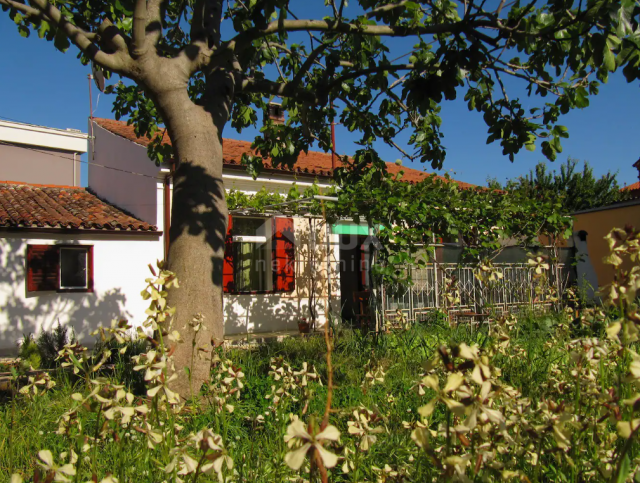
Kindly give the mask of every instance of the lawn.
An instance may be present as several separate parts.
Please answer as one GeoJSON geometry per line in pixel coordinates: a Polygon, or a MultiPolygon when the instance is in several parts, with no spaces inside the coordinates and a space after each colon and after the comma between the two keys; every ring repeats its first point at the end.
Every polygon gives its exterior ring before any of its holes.
{"type": "Polygon", "coordinates": [[[24,394],[5,399],[0,408],[0,481],[8,481],[13,472],[32,482],[35,473],[65,481],[118,481],[122,482],[199,481],[271,482],[316,480],[343,481],[592,481],[631,481],[637,469],[637,448],[630,438],[617,437],[625,405],[618,402],[634,393],[621,375],[625,368],[604,336],[603,325],[588,317],[574,320],[574,314],[550,313],[503,318],[477,330],[465,325],[451,328],[446,320],[437,318],[408,330],[375,336],[337,327],[333,339],[332,364],[333,387],[329,425],[325,440],[320,432],[328,395],[327,351],[324,337],[292,338],[247,349],[220,350],[213,364],[212,383],[198,404],[171,405],[171,396],[153,377],[145,384],[161,389],[147,399],[142,375],[153,364],[142,355],[139,371],[133,371],[130,354],[112,353],[115,370],[96,369],[88,385],[83,377],[64,370],[54,377],[56,386],[40,394],[44,385],[26,386],[40,388],[38,396],[24,394]],[[310,433],[310,444],[322,447],[320,464],[312,449],[295,452],[306,441],[299,428],[310,433]]]}

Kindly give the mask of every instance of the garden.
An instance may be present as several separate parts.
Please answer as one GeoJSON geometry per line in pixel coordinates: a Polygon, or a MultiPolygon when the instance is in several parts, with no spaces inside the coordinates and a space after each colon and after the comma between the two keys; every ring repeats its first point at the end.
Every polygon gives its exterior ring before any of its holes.
{"type": "MultiPolygon", "coordinates": [[[[448,177],[427,176],[419,182],[402,182],[402,171],[391,177],[374,146],[385,144],[407,159],[442,169],[445,155],[442,103],[458,98],[484,120],[487,144],[496,143],[512,162],[520,151],[540,148],[544,157],[555,161],[569,132],[558,120],[572,109],[583,109],[617,70],[630,83],[640,78],[639,2],[610,0],[526,2],[343,2],[271,2],[145,1],[85,2],[0,0],[0,4],[23,38],[34,32],[64,53],[73,43],[101,92],[115,94],[114,115],[133,125],[137,136],[148,138],[149,159],[170,169],[173,192],[168,264],[158,263],[141,294],[149,303],[143,328],[118,319],[96,332],[96,344],[90,351],[62,329],[41,339],[25,338],[20,362],[0,368],[0,480],[13,483],[304,482],[640,482],[640,376],[638,291],[640,287],[640,231],[616,229],[608,237],[614,283],[601,289],[598,302],[587,304],[581,295],[549,282],[558,272],[560,245],[572,236],[569,204],[545,189],[513,190],[513,186],[461,189],[448,177]],[[380,246],[372,255],[371,284],[375,331],[330,317],[320,333],[256,346],[233,347],[216,340],[223,332],[221,273],[211,268],[223,264],[227,208],[262,212],[283,204],[326,225],[346,219],[364,223],[380,246]],[[329,175],[336,185],[321,194],[317,185],[285,198],[263,191],[254,196],[224,189],[222,175],[230,150],[223,154],[222,133],[226,124],[237,131],[257,129],[250,150],[234,161],[256,178],[264,167],[314,175],[305,168],[293,171],[299,153],[315,146],[334,157],[329,175]],[[480,321],[451,318],[451,308],[460,304],[459,280],[437,271],[437,247],[449,239],[461,245],[460,259],[486,289],[480,321]],[[446,288],[419,319],[405,320],[401,307],[394,322],[382,308],[384,287],[412,287],[412,275],[427,267],[446,288]],[[517,310],[496,310],[494,295],[509,291],[494,259],[509,244],[530,250],[528,300],[517,310]],[[352,156],[340,156],[335,141],[335,123],[349,130],[352,156]],[[192,293],[205,294],[195,315],[190,310],[192,293]]],[[[471,144],[476,129],[457,120],[453,127],[471,144]]],[[[573,203],[597,200],[582,182],[573,203]]]]}
{"type": "MultiPolygon", "coordinates": [[[[640,231],[616,229],[607,237],[612,251],[607,260],[616,272],[616,282],[602,291],[602,305],[586,307],[570,293],[562,309],[502,314],[474,328],[466,324],[452,325],[444,312],[437,312],[420,324],[374,334],[348,328],[336,321],[323,334],[240,348],[218,345],[210,351],[201,350],[195,341],[184,341],[170,322],[172,309],[165,304],[168,290],[179,290],[175,275],[159,266],[143,294],[150,302],[148,325],[157,334],[154,339],[118,320],[97,333],[98,343],[91,352],[73,342],[66,343],[57,357],[56,370],[21,374],[25,368],[13,367],[11,390],[4,393],[0,409],[0,477],[2,481],[71,482],[319,481],[354,482],[455,481],[638,481],[640,455],[638,450],[640,357],[637,352],[639,314],[635,296],[640,283],[640,231]],[[211,377],[200,393],[185,401],[171,390],[172,379],[191,375],[171,372],[173,349],[180,343],[192,345],[193,358],[205,358],[211,366],[211,377]]],[[[208,321],[196,316],[191,323],[196,336],[208,321]]]]}

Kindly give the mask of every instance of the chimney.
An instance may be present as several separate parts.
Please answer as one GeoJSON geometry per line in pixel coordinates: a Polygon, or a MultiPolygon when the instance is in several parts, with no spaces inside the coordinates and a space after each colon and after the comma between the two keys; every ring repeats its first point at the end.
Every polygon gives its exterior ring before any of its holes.
{"type": "Polygon", "coordinates": [[[633,165],[638,171],[638,178],[640,181],[640,159],[638,159],[633,165]]]}
{"type": "Polygon", "coordinates": [[[284,111],[280,103],[270,102],[268,106],[268,118],[276,124],[284,124],[285,120],[284,111]]]}

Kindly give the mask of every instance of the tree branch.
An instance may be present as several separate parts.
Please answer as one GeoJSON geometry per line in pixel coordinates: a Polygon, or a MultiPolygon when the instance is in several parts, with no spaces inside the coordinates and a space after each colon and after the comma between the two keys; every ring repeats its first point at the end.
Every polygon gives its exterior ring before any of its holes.
{"type": "Polygon", "coordinates": [[[101,44],[105,44],[116,51],[127,52],[131,41],[131,39],[120,31],[109,19],[104,19],[97,31],[98,37],[97,41],[101,44]]]}
{"type": "Polygon", "coordinates": [[[134,11],[132,32],[133,38],[131,54],[133,58],[137,58],[143,55],[146,50],[146,29],[148,14],[147,9],[146,0],[136,0],[134,11]]]}
{"type": "Polygon", "coordinates": [[[149,0],[147,7],[147,20],[145,32],[148,38],[150,45],[157,45],[161,38],[162,37],[164,24],[163,5],[165,0],[149,0]]]}
{"type": "Polygon", "coordinates": [[[327,48],[332,44],[330,43],[322,43],[311,52],[303,64],[300,69],[295,75],[291,82],[294,87],[298,86],[304,76],[309,70],[320,54],[327,48]]]}
{"type": "Polygon", "coordinates": [[[91,40],[98,37],[93,33],[86,32],[68,21],[57,8],[46,0],[31,0],[32,6],[28,6],[22,3],[11,0],[0,0],[0,4],[15,9],[35,18],[43,18],[65,33],[69,40],[93,61],[108,70],[119,73],[126,73],[129,67],[128,64],[129,57],[125,51],[118,51],[113,54],[109,54],[100,50],[91,40]]]}
{"type": "Polygon", "coordinates": [[[326,88],[328,92],[337,85],[339,85],[346,80],[354,79],[361,76],[376,73],[388,71],[389,72],[401,70],[412,70],[416,67],[410,63],[408,64],[384,65],[355,71],[348,73],[337,78],[328,84],[326,88]]]}
{"type": "Polygon", "coordinates": [[[392,3],[375,8],[364,15],[367,19],[369,19],[378,15],[386,13],[393,10],[404,6],[410,0],[403,0],[398,3],[392,3]]]}
{"type": "Polygon", "coordinates": [[[279,83],[264,79],[262,80],[256,80],[251,78],[247,78],[242,81],[240,88],[241,91],[259,93],[290,98],[309,103],[317,103],[319,98],[312,92],[307,90],[296,88],[290,83],[279,83]]]}
{"type": "Polygon", "coordinates": [[[196,1],[193,7],[192,21],[191,24],[190,35],[192,42],[203,40],[205,31],[203,23],[204,21],[204,0],[196,0],[196,1]]]}
{"type": "MultiPolygon", "coordinates": [[[[323,20],[285,20],[281,19],[271,22],[265,29],[252,28],[240,33],[230,40],[222,45],[223,50],[242,51],[255,40],[279,32],[306,31],[318,31],[348,34],[356,34],[368,36],[379,36],[402,37],[421,35],[449,33],[460,33],[469,28],[465,22],[459,22],[426,26],[427,25],[413,27],[401,26],[373,25],[360,25],[346,22],[323,20]]],[[[473,24],[474,28],[489,27],[496,27],[496,23],[492,21],[478,21],[473,24]]]]}
{"type": "Polygon", "coordinates": [[[191,35],[192,41],[202,41],[206,42],[208,48],[220,45],[221,35],[222,8],[223,0],[197,0],[193,9],[193,16],[191,28],[191,35]]]}

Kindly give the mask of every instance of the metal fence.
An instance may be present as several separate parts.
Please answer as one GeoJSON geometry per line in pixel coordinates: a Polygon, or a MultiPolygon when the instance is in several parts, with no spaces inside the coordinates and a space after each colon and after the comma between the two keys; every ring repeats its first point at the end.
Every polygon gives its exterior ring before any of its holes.
{"type": "Polygon", "coordinates": [[[455,264],[441,264],[431,264],[422,269],[409,268],[412,284],[393,287],[387,286],[382,289],[382,301],[385,318],[397,317],[399,310],[409,322],[424,320],[433,310],[445,310],[449,313],[473,313],[482,314],[489,310],[493,312],[519,312],[524,308],[549,307],[555,304],[569,284],[570,276],[570,268],[564,264],[553,265],[545,273],[543,277],[535,277],[534,269],[526,264],[494,264],[495,269],[502,274],[501,278],[491,282],[484,282],[476,276],[475,267],[455,264]],[[446,293],[456,293],[457,301],[453,304],[446,298],[446,293]]]}

